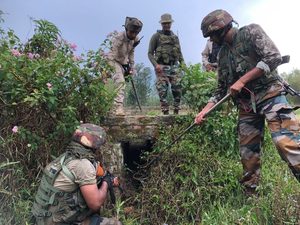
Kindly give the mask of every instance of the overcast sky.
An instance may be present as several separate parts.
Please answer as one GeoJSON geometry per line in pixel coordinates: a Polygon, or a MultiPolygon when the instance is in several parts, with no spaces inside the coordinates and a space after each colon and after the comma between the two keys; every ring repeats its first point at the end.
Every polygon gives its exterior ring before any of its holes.
{"type": "Polygon", "coordinates": [[[201,62],[201,53],[205,46],[206,41],[203,37],[200,29],[201,21],[207,14],[216,9],[223,9],[230,13],[234,19],[238,22],[240,27],[253,23],[259,23],[275,43],[279,49],[282,55],[291,55],[291,63],[283,65],[278,68],[280,73],[284,72],[288,73],[293,69],[300,69],[300,58],[298,41],[300,34],[298,17],[299,13],[299,0],[210,0],[206,1],[196,0],[123,0],[112,0],[108,1],[98,0],[0,0],[0,10],[7,14],[3,14],[4,24],[0,24],[2,28],[9,29],[13,29],[22,42],[24,42],[33,35],[33,28],[30,23],[29,17],[36,19],[45,19],[55,24],[62,31],[62,37],[70,43],[75,43],[77,46],[77,54],[84,53],[88,50],[97,50],[107,35],[114,30],[123,31],[126,16],[136,17],[142,21],[144,25],[142,30],[138,36],[144,36],[140,44],[136,49],[135,58],[136,63],[143,63],[152,69],[152,65],[148,59],[147,54],[149,42],[151,37],[161,26],[158,22],[162,14],[166,13],[170,13],[175,21],[172,26],[173,33],[178,34],[186,64],[187,63],[195,64],[201,62]]]}

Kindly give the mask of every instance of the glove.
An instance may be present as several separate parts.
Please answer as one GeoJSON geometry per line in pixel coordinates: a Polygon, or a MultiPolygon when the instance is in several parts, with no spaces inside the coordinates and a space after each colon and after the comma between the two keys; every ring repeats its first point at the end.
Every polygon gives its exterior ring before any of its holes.
{"type": "Polygon", "coordinates": [[[107,182],[108,186],[109,191],[113,186],[113,181],[114,183],[113,178],[111,175],[107,175],[101,180],[107,182]]]}

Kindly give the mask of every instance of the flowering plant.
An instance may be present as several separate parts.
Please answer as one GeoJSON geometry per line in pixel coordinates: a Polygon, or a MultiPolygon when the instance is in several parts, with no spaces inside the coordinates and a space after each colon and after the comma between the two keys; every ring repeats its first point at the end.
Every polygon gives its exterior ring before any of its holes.
{"type": "MultiPolygon", "coordinates": [[[[5,189],[9,195],[1,199],[6,202],[9,209],[15,208],[9,204],[17,204],[11,196],[18,196],[28,202],[35,192],[35,183],[47,163],[52,160],[51,156],[57,156],[62,153],[77,125],[81,123],[94,123],[100,125],[100,118],[106,116],[111,107],[116,91],[108,91],[102,80],[103,71],[109,74],[115,69],[110,66],[105,52],[111,45],[111,36],[105,39],[96,52],[91,50],[84,54],[77,54],[77,45],[69,42],[61,37],[61,33],[55,25],[45,20],[33,20],[36,26],[34,36],[23,45],[12,29],[6,32],[0,28],[0,115],[1,122],[0,147],[1,154],[0,161],[0,173],[11,177],[0,183],[0,191],[5,189]],[[9,166],[12,172],[7,173],[5,168],[9,166]]],[[[20,216],[12,211],[15,224],[22,220],[25,214],[31,215],[31,212],[22,212],[20,216]]],[[[0,17],[0,23],[4,21],[0,17]]]]}

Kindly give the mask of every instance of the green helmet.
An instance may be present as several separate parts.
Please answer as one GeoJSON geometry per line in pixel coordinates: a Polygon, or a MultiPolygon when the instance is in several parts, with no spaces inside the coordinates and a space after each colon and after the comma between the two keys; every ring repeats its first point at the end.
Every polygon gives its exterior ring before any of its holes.
{"type": "Polygon", "coordinates": [[[83,145],[84,146],[94,149],[98,149],[98,148],[106,143],[106,134],[105,130],[101,127],[93,124],[85,123],[87,124],[82,124],[78,126],[74,133],[72,137],[72,140],[83,145]]]}
{"type": "Polygon", "coordinates": [[[139,33],[142,29],[143,23],[139,20],[137,18],[131,17],[126,17],[125,24],[125,29],[128,30],[139,33]]]}
{"type": "Polygon", "coordinates": [[[201,24],[201,28],[203,35],[205,38],[208,37],[214,32],[224,27],[225,27],[233,21],[233,19],[231,15],[224,10],[218,9],[220,10],[216,10],[210,13],[203,19],[201,24]]]}

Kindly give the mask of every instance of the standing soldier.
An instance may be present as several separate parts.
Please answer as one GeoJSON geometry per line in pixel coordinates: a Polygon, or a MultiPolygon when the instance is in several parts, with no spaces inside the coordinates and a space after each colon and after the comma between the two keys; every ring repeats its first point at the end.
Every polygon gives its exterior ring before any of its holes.
{"type": "Polygon", "coordinates": [[[216,71],[217,69],[217,57],[218,53],[222,46],[216,43],[209,40],[208,40],[206,44],[205,48],[201,54],[202,54],[202,62],[204,67],[207,72],[212,71],[216,71]]]}
{"type": "Polygon", "coordinates": [[[116,112],[115,111],[116,116],[125,116],[123,108],[123,103],[125,96],[124,90],[126,86],[124,75],[125,71],[124,69],[129,65],[128,71],[133,72],[134,66],[134,54],[135,48],[139,42],[137,36],[141,30],[143,25],[141,21],[136,18],[132,17],[126,17],[125,26],[125,31],[119,33],[113,38],[112,43],[112,47],[108,54],[108,57],[113,60],[110,64],[115,67],[115,73],[111,74],[111,76],[114,81],[114,86],[119,89],[117,96],[114,101],[116,112]]]}
{"type": "Polygon", "coordinates": [[[161,109],[164,115],[169,115],[169,104],[167,100],[168,87],[170,81],[173,99],[174,114],[178,114],[180,109],[181,91],[181,77],[180,66],[184,65],[184,61],[178,37],[170,30],[171,26],[174,21],[170,14],[166,13],[161,16],[160,22],[163,30],[158,30],[152,37],[149,44],[148,57],[155,69],[156,76],[157,80],[156,82],[156,86],[160,99],[161,109]]]}
{"type": "Polygon", "coordinates": [[[198,124],[204,120],[203,116],[206,112],[229,92],[238,108],[239,114],[238,129],[241,159],[243,167],[243,174],[241,180],[247,197],[251,194],[256,194],[260,176],[261,168],[261,160],[260,158],[261,146],[264,136],[265,121],[267,122],[271,135],[273,141],[281,157],[287,164],[298,181],[300,181],[300,140],[299,125],[292,106],[286,100],[286,90],[281,82],[276,68],[281,64],[282,58],[279,51],[273,42],[261,27],[257,24],[250,24],[239,29],[232,26],[232,22],[235,22],[230,14],[223,10],[215,10],[207,15],[202,21],[201,28],[204,37],[209,37],[211,41],[223,44],[223,46],[219,53],[218,68],[218,86],[214,94],[210,99],[204,109],[195,117],[195,123],[198,124]]]}

